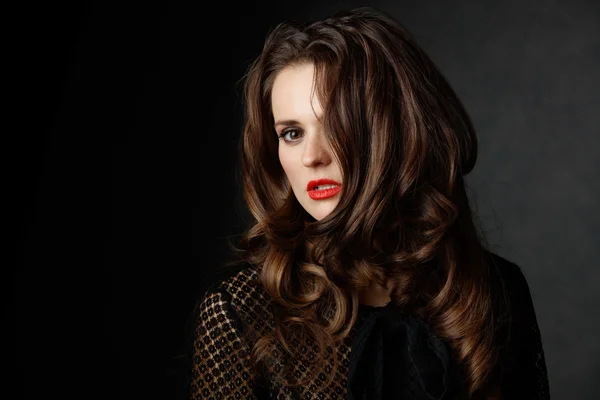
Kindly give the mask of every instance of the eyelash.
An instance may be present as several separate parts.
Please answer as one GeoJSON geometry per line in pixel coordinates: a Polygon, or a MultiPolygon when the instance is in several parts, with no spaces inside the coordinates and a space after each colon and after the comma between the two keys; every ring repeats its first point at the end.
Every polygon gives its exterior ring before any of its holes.
{"type": "MultiPolygon", "coordinates": [[[[279,139],[281,139],[289,133],[292,132],[296,132],[300,133],[301,131],[301,129],[293,128],[289,128],[287,129],[282,131],[278,136],[279,139]]],[[[284,142],[288,143],[297,141],[299,139],[293,140],[287,140],[283,139],[284,141],[284,142]]]]}

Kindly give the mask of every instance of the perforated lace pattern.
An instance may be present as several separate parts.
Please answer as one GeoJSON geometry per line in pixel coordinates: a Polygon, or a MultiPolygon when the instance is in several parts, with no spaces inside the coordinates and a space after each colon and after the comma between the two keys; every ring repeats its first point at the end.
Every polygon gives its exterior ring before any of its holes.
{"type": "MultiPolygon", "coordinates": [[[[191,399],[258,399],[254,391],[257,383],[249,368],[249,354],[254,342],[249,342],[248,337],[259,337],[271,331],[274,327],[272,308],[264,293],[248,282],[258,278],[256,269],[245,269],[226,279],[220,284],[208,290],[199,306],[199,318],[196,327],[192,373],[191,399]]],[[[270,398],[281,399],[345,399],[347,376],[352,339],[356,333],[356,326],[350,334],[336,349],[340,364],[331,383],[326,387],[326,375],[333,372],[333,357],[325,367],[325,372],[318,375],[312,382],[293,391],[288,387],[275,387],[268,381],[270,398]]],[[[302,360],[295,360],[291,365],[293,374],[296,379],[304,378],[308,372],[309,364],[302,360]]],[[[303,340],[300,350],[308,360],[314,359],[317,353],[317,348],[314,343],[303,340]]],[[[283,364],[275,366],[276,372],[284,368],[283,364]]]]}
{"type": "MultiPolygon", "coordinates": [[[[274,328],[273,311],[270,303],[260,286],[251,284],[259,277],[256,269],[246,268],[223,280],[209,289],[200,304],[193,346],[193,361],[190,392],[191,399],[261,399],[266,397],[258,395],[257,380],[250,370],[249,355],[254,342],[252,338],[263,336],[274,328]]],[[[502,384],[503,398],[539,400],[550,399],[548,379],[540,333],[527,284],[520,270],[513,267],[511,280],[516,279],[513,289],[516,294],[517,306],[525,309],[520,315],[515,338],[517,342],[513,350],[513,358],[506,366],[502,384]]],[[[325,373],[320,374],[308,384],[294,390],[287,387],[275,387],[267,376],[268,398],[279,399],[347,399],[347,378],[352,342],[363,320],[361,318],[346,339],[336,347],[339,363],[338,370],[332,372],[332,358],[325,368],[325,373]],[[335,377],[329,385],[325,386],[326,374],[334,373],[335,377]]],[[[298,379],[308,372],[309,365],[302,360],[295,360],[291,365],[293,375],[298,379]]],[[[316,355],[317,349],[309,342],[297,343],[309,361],[316,355]]],[[[283,365],[278,363],[275,370],[283,369],[283,365]]]]}

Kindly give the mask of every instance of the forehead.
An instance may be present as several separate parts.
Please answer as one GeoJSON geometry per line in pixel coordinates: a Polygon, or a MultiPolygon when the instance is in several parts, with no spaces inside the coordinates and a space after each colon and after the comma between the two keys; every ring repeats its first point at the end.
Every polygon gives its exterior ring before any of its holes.
{"type": "Polygon", "coordinates": [[[301,121],[310,121],[316,119],[315,113],[320,116],[322,110],[316,94],[313,90],[314,67],[313,64],[303,64],[303,65],[287,67],[281,70],[276,77],[274,81],[271,95],[272,111],[275,120],[282,119],[295,119],[301,121]]]}

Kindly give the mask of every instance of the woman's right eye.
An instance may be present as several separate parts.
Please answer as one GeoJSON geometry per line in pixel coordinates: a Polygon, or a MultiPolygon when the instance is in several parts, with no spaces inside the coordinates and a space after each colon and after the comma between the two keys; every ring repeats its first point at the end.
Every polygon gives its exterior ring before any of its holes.
{"type": "Polygon", "coordinates": [[[286,142],[290,142],[297,141],[293,139],[289,140],[285,139],[285,135],[286,136],[290,133],[294,132],[299,133],[300,131],[300,130],[293,128],[295,129],[288,129],[283,131],[278,135],[279,137],[279,139],[284,138],[284,141],[286,142]]]}

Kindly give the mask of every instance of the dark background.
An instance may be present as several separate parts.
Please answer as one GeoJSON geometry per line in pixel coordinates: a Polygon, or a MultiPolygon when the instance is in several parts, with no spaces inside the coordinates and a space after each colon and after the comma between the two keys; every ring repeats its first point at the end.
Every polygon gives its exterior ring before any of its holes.
{"type": "Polygon", "coordinates": [[[250,60],[258,54],[268,29],[286,18],[320,18],[339,9],[371,4],[392,13],[410,30],[447,77],[472,116],[481,143],[478,164],[467,180],[475,206],[496,252],[520,265],[529,282],[542,334],[553,399],[592,399],[600,397],[600,356],[598,308],[600,221],[598,212],[600,143],[600,7],[596,1],[510,2],[451,1],[288,2],[251,2],[117,4],[95,1],[68,4],[24,5],[5,17],[13,23],[6,41],[5,81],[16,88],[9,93],[5,133],[7,218],[17,217],[15,261],[7,263],[4,339],[6,368],[2,389],[15,398],[172,398],[175,388],[172,359],[181,347],[185,323],[203,279],[226,254],[225,239],[241,232],[247,220],[237,173],[237,143],[241,127],[240,80],[250,60]]]}

